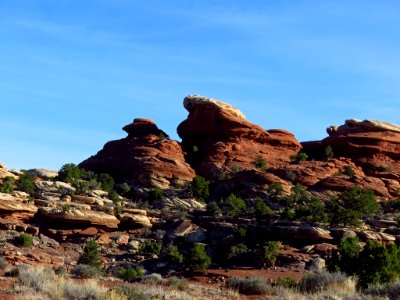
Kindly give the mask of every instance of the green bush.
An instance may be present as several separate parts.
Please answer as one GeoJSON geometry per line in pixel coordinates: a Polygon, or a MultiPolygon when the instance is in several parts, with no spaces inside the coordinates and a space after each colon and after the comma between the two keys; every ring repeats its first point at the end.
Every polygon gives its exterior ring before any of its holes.
{"type": "Polygon", "coordinates": [[[370,190],[361,189],[360,187],[353,187],[346,190],[339,195],[334,197],[326,203],[327,211],[329,215],[331,225],[357,226],[361,224],[361,219],[366,216],[376,212],[378,208],[378,206],[374,192],[370,190]]]}
{"type": "Polygon", "coordinates": [[[311,223],[317,222],[324,223],[328,222],[329,218],[326,212],[325,204],[321,201],[320,197],[312,196],[300,205],[296,206],[295,214],[294,218],[301,221],[311,223]]]}
{"type": "Polygon", "coordinates": [[[359,280],[359,284],[364,287],[371,283],[376,284],[391,282],[399,278],[400,270],[400,250],[394,243],[386,246],[376,241],[370,240],[367,242],[363,249],[360,248],[358,240],[354,238],[346,238],[341,241],[337,249],[327,261],[327,266],[329,270],[346,272],[349,275],[356,275],[359,280]]]}
{"type": "Polygon", "coordinates": [[[26,247],[31,247],[33,244],[33,237],[31,235],[24,233],[22,234],[21,234],[15,238],[15,242],[17,246],[26,247]]]}
{"type": "Polygon", "coordinates": [[[2,183],[0,183],[0,192],[2,193],[6,193],[10,194],[14,191],[15,179],[13,177],[7,176],[9,177],[4,178],[2,183]]]}
{"type": "Polygon", "coordinates": [[[268,266],[268,267],[276,265],[275,264],[278,256],[279,244],[280,243],[273,241],[268,241],[258,249],[258,261],[259,265],[263,266],[268,266]]]}
{"type": "Polygon", "coordinates": [[[121,200],[121,199],[117,192],[113,190],[109,192],[108,197],[108,198],[114,202],[114,203],[122,201],[121,200]]]}
{"type": "Polygon", "coordinates": [[[275,285],[277,286],[281,286],[288,289],[296,289],[298,286],[296,281],[290,278],[284,278],[280,277],[276,280],[275,285]]]}
{"type": "Polygon", "coordinates": [[[232,217],[236,216],[241,213],[245,212],[247,207],[243,199],[233,194],[230,194],[223,203],[223,212],[227,215],[232,217]]]}
{"type": "Polygon", "coordinates": [[[212,201],[208,203],[206,207],[208,212],[209,212],[214,216],[219,216],[222,212],[222,211],[217,203],[218,202],[212,201]]]}
{"type": "Polygon", "coordinates": [[[17,186],[16,189],[20,191],[23,191],[31,195],[33,195],[35,192],[36,187],[35,182],[36,177],[34,174],[27,171],[24,171],[20,176],[17,182],[17,186]]]}
{"type": "Polygon", "coordinates": [[[88,195],[90,188],[90,183],[86,181],[82,180],[76,180],[72,182],[72,186],[76,188],[75,193],[77,195],[88,195]]]}
{"type": "Polygon", "coordinates": [[[88,265],[96,268],[100,268],[102,264],[101,261],[100,256],[100,252],[99,247],[95,240],[90,240],[85,244],[84,248],[84,252],[81,255],[78,260],[78,264],[88,265]]]}
{"type": "Polygon", "coordinates": [[[242,243],[236,245],[232,245],[229,249],[228,253],[226,257],[228,261],[239,261],[248,253],[248,249],[246,245],[242,243]]]}
{"type": "Polygon", "coordinates": [[[274,212],[272,210],[262,199],[258,198],[255,201],[254,213],[257,218],[271,218],[275,216],[274,212]]]}
{"type": "Polygon", "coordinates": [[[152,188],[149,192],[149,196],[151,200],[161,200],[163,197],[163,193],[162,189],[159,188],[159,187],[156,187],[152,188]]]}
{"type": "Polygon", "coordinates": [[[119,267],[116,272],[116,276],[121,279],[128,282],[131,282],[144,276],[144,272],[143,269],[137,268],[127,268],[119,267]]]}
{"type": "Polygon", "coordinates": [[[79,167],[72,163],[67,163],[69,164],[64,164],[59,171],[57,176],[55,179],[59,181],[67,182],[71,183],[75,180],[77,180],[81,179],[82,171],[79,167]]]}
{"type": "Polygon", "coordinates": [[[154,254],[159,255],[161,251],[162,245],[162,243],[155,240],[147,239],[141,244],[139,251],[139,253],[148,254],[154,254]]]}
{"type": "Polygon", "coordinates": [[[198,200],[201,202],[206,202],[210,196],[209,187],[210,182],[201,176],[198,175],[193,178],[192,183],[192,188],[193,196],[198,200]]]}
{"type": "Polygon", "coordinates": [[[282,197],[283,188],[281,184],[276,182],[272,182],[268,187],[268,194],[269,198],[273,201],[280,201],[281,195],[282,197]]]}
{"type": "Polygon", "coordinates": [[[333,157],[334,155],[332,148],[330,145],[327,145],[325,149],[324,148],[324,153],[325,159],[328,159],[333,157]]]}
{"type": "Polygon", "coordinates": [[[302,152],[301,152],[296,155],[291,156],[292,163],[293,162],[297,162],[306,161],[308,159],[308,155],[306,153],[302,152]]]}
{"type": "Polygon", "coordinates": [[[98,175],[98,181],[101,185],[101,189],[105,191],[109,192],[114,188],[115,182],[112,176],[108,174],[104,173],[102,173],[98,175]]]}
{"type": "Polygon", "coordinates": [[[262,155],[258,155],[255,160],[254,163],[255,166],[262,171],[265,171],[267,168],[267,164],[265,159],[262,155]]]}
{"type": "Polygon", "coordinates": [[[355,172],[353,168],[349,165],[348,165],[344,167],[346,168],[345,169],[344,174],[345,174],[352,177],[353,176],[355,176],[355,172]]]}
{"type": "Polygon", "coordinates": [[[180,265],[182,264],[184,260],[184,256],[183,255],[179,250],[177,246],[173,245],[172,245],[168,247],[167,252],[167,256],[169,261],[176,264],[180,265]]]}
{"type": "Polygon", "coordinates": [[[71,270],[71,274],[76,277],[79,278],[93,278],[99,276],[101,272],[100,272],[99,268],[98,268],[94,266],[83,264],[78,264],[71,270]]]}
{"type": "Polygon", "coordinates": [[[201,271],[206,269],[211,264],[211,260],[209,256],[206,253],[204,244],[197,243],[193,245],[193,246],[190,250],[186,258],[185,259],[185,263],[186,267],[193,271],[201,271]]]}
{"type": "Polygon", "coordinates": [[[64,204],[62,207],[63,212],[67,212],[71,211],[71,205],[69,204],[64,204]]]}

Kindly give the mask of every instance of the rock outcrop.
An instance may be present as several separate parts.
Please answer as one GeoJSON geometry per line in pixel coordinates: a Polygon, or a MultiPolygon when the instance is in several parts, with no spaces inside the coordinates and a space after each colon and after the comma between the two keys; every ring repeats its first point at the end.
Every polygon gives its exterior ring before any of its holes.
{"type": "Polygon", "coordinates": [[[171,185],[184,183],[192,180],[195,174],[192,168],[185,161],[183,152],[179,143],[169,139],[165,132],[159,129],[153,121],[145,119],[135,119],[132,124],[126,125],[123,129],[129,134],[126,138],[106,143],[103,149],[93,156],[82,162],[79,166],[85,169],[100,173],[108,173],[118,180],[146,186],[152,186],[167,187],[171,185]]]}
{"type": "Polygon", "coordinates": [[[344,157],[349,159],[356,165],[362,169],[363,174],[357,174],[349,180],[345,178],[326,178],[319,185],[326,189],[358,185],[367,188],[373,189],[377,195],[387,198],[397,197],[400,175],[400,126],[385,122],[370,120],[358,121],[360,120],[346,120],[344,125],[338,126],[331,126],[327,128],[329,136],[321,141],[317,142],[310,142],[302,143],[304,151],[315,157],[321,156],[328,145],[332,148],[333,153],[335,157],[344,157]]]}
{"type": "Polygon", "coordinates": [[[265,130],[259,126],[248,122],[239,110],[223,102],[200,96],[189,96],[184,99],[184,106],[189,112],[188,118],[178,126],[178,132],[185,150],[188,154],[188,159],[197,171],[202,175],[210,178],[218,175],[225,171],[229,172],[232,168],[249,169],[256,169],[256,160],[264,160],[268,166],[275,166],[290,161],[290,156],[298,153],[301,148],[300,144],[291,133],[284,130],[265,130]]]}

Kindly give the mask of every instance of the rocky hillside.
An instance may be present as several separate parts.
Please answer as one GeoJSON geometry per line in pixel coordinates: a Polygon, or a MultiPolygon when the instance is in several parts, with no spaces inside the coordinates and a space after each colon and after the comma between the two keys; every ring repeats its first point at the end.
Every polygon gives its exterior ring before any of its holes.
{"type": "Polygon", "coordinates": [[[0,165],[0,255],[12,264],[46,264],[69,269],[76,265],[84,243],[91,238],[101,247],[101,263],[110,275],[118,268],[144,267],[148,272],[167,274],[191,269],[190,258],[196,245],[201,245],[211,259],[212,266],[232,268],[236,265],[290,273],[297,272],[302,274],[310,269],[324,268],[324,260],[332,254],[343,237],[357,237],[361,243],[373,240],[387,244],[400,240],[399,216],[400,138],[400,127],[385,122],[347,120],[343,126],[328,126],[328,136],[321,141],[299,143],[291,132],[280,129],[266,130],[248,121],[240,110],[220,101],[199,96],[189,96],[184,99],[184,106],[188,111],[188,118],[180,123],[177,130],[182,142],[173,141],[149,119],[137,119],[123,128],[128,135],[122,139],[106,143],[101,151],[77,165],[67,164],[58,172],[39,169],[24,171],[7,170],[4,165],[0,165]],[[19,241],[22,235],[32,237],[32,244],[24,248],[19,241]]]}

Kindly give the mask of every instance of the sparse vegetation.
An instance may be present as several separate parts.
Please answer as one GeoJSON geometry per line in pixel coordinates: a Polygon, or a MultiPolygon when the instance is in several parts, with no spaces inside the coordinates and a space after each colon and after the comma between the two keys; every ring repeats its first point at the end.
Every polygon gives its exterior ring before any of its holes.
{"type": "Polygon", "coordinates": [[[149,198],[154,201],[157,200],[161,200],[163,197],[163,193],[162,189],[158,187],[156,187],[152,188],[149,192],[149,198]]]}
{"type": "Polygon", "coordinates": [[[92,265],[82,264],[78,264],[71,270],[71,274],[76,277],[79,278],[94,278],[99,276],[100,275],[100,271],[98,267],[90,266],[92,265]]]}
{"type": "Polygon", "coordinates": [[[127,268],[119,267],[116,272],[116,276],[121,279],[128,282],[131,282],[144,276],[144,270],[139,268],[127,268]]]}
{"type": "Polygon", "coordinates": [[[24,247],[32,247],[33,245],[33,237],[29,234],[23,233],[19,235],[15,238],[15,243],[17,246],[24,247]]]}
{"type": "Polygon", "coordinates": [[[96,268],[100,268],[102,264],[100,258],[100,252],[98,244],[94,240],[90,240],[85,244],[84,249],[84,251],[81,255],[78,260],[78,264],[88,265],[96,268]]]}
{"type": "Polygon", "coordinates": [[[197,243],[193,245],[193,246],[186,257],[185,262],[186,267],[193,271],[201,271],[206,269],[211,264],[211,260],[209,256],[206,253],[204,244],[197,243]]]}
{"type": "Polygon", "coordinates": [[[27,171],[23,171],[18,180],[17,183],[16,189],[20,191],[23,191],[31,195],[33,195],[35,192],[35,188],[36,188],[35,184],[35,180],[36,176],[32,173],[27,171]]]}
{"type": "Polygon", "coordinates": [[[257,277],[243,278],[236,277],[232,277],[227,280],[227,287],[237,291],[242,294],[249,295],[262,295],[266,294],[272,290],[272,288],[265,280],[265,279],[257,277]]]}
{"type": "Polygon", "coordinates": [[[365,190],[358,187],[353,187],[348,189],[339,195],[334,197],[329,201],[327,203],[327,211],[329,214],[331,226],[332,225],[357,226],[360,225],[362,218],[377,211],[378,206],[374,192],[370,190],[365,190]]]}
{"type": "Polygon", "coordinates": [[[201,176],[198,175],[193,178],[192,184],[192,188],[193,196],[197,198],[198,201],[202,202],[206,202],[210,196],[209,187],[210,182],[201,176]]]}
{"type": "Polygon", "coordinates": [[[348,176],[355,176],[355,172],[353,168],[349,165],[345,166],[345,169],[344,174],[346,174],[348,176]]]}
{"type": "Polygon", "coordinates": [[[262,155],[258,155],[255,160],[254,163],[254,164],[259,170],[264,171],[267,169],[267,163],[265,159],[262,155]]]}
{"type": "Polygon", "coordinates": [[[162,243],[155,240],[150,239],[146,239],[141,245],[139,251],[139,253],[148,254],[154,254],[159,255],[161,251],[162,245],[162,243]]]}
{"type": "Polygon", "coordinates": [[[0,192],[2,193],[6,193],[11,194],[14,190],[15,183],[15,179],[12,177],[9,176],[3,179],[3,182],[0,183],[0,192]]]}
{"type": "Polygon", "coordinates": [[[324,153],[325,159],[329,159],[333,157],[334,155],[333,150],[331,146],[332,145],[327,145],[324,150],[324,153]]]}
{"type": "Polygon", "coordinates": [[[174,245],[170,245],[167,250],[167,259],[171,262],[175,264],[180,265],[183,263],[184,259],[184,258],[183,254],[179,251],[178,247],[174,245]]]}
{"type": "Polygon", "coordinates": [[[297,162],[297,163],[302,161],[306,161],[308,159],[308,155],[307,154],[303,152],[299,152],[298,154],[291,156],[291,161],[293,162],[297,162]]]}

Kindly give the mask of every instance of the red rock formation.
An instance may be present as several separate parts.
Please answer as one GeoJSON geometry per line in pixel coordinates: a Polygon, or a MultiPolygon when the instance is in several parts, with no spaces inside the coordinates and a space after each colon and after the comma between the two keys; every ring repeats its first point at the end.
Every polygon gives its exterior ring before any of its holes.
{"type": "Polygon", "coordinates": [[[265,130],[259,126],[248,122],[239,110],[223,102],[199,96],[189,96],[184,99],[184,106],[189,112],[188,118],[178,126],[178,134],[182,139],[182,143],[188,154],[189,160],[199,173],[207,177],[214,177],[222,172],[233,168],[248,169],[256,169],[255,162],[258,157],[264,158],[268,166],[276,166],[289,161],[291,156],[300,150],[301,146],[292,133],[282,130],[265,130]]]}
{"type": "Polygon", "coordinates": [[[122,128],[128,133],[128,137],[105,144],[104,148],[95,155],[82,162],[79,166],[88,170],[92,170],[99,173],[109,173],[114,177],[121,180],[126,180],[133,183],[148,186],[157,186],[166,187],[171,184],[191,181],[195,174],[193,170],[184,160],[184,154],[179,143],[169,139],[167,135],[161,130],[156,125],[153,121],[145,119],[136,119],[130,124],[122,128]]]}
{"type": "Polygon", "coordinates": [[[331,126],[327,128],[328,137],[319,142],[312,142],[302,143],[304,151],[315,157],[323,155],[325,148],[329,145],[332,147],[334,155],[338,157],[345,157],[349,159],[356,165],[362,168],[363,174],[357,174],[349,179],[344,177],[332,177],[323,179],[318,185],[322,188],[327,189],[335,189],[339,190],[343,189],[347,186],[356,185],[374,190],[377,195],[389,198],[398,196],[398,191],[400,175],[400,127],[396,125],[384,122],[367,120],[363,121],[353,120],[346,120],[345,124],[341,126],[331,126]]]}

